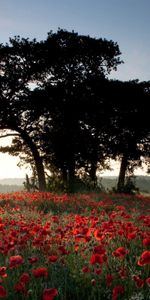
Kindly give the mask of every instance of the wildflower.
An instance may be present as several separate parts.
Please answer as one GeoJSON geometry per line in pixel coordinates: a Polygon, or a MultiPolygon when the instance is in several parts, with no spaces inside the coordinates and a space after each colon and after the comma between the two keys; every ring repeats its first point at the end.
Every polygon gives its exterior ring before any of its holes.
{"type": "Polygon", "coordinates": [[[106,282],[107,286],[111,286],[112,284],[113,278],[112,274],[107,274],[106,278],[106,282]]]}
{"type": "Polygon", "coordinates": [[[126,278],[127,276],[127,269],[125,268],[120,268],[118,271],[119,274],[122,279],[126,278]]]}
{"type": "Polygon", "coordinates": [[[0,298],[5,298],[7,296],[7,292],[5,288],[4,287],[0,285],[0,298]]]}
{"type": "Polygon", "coordinates": [[[32,256],[34,257],[29,257],[28,260],[30,264],[32,264],[38,261],[40,259],[37,257],[32,256]]]}
{"type": "Polygon", "coordinates": [[[94,268],[94,272],[96,275],[100,275],[102,273],[102,269],[100,268],[96,268],[95,270],[94,268]]]}
{"type": "Polygon", "coordinates": [[[94,251],[92,252],[100,254],[105,254],[106,252],[106,251],[102,245],[99,245],[94,247],[94,251]]]}
{"type": "Polygon", "coordinates": [[[150,251],[144,251],[141,256],[140,259],[139,259],[137,264],[140,266],[144,266],[150,264],[150,251]]]}
{"type": "Polygon", "coordinates": [[[26,293],[24,292],[26,292],[26,288],[24,284],[21,282],[17,282],[19,283],[14,284],[14,289],[18,292],[26,293]]]}
{"type": "Polygon", "coordinates": [[[38,267],[40,268],[33,269],[32,272],[35,278],[43,277],[47,278],[48,276],[48,269],[44,267],[38,267]]]}
{"type": "Polygon", "coordinates": [[[58,293],[58,292],[56,288],[48,288],[44,290],[43,293],[42,300],[53,300],[56,295],[57,297],[58,293]]]}
{"type": "Polygon", "coordinates": [[[15,256],[11,256],[9,259],[9,266],[11,269],[18,266],[19,265],[23,263],[23,257],[21,255],[17,255],[15,256]]]}
{"type": "Polygon", "coordinates": [[[21,282],[25,284],[29,282],[30,280],[30,275],[27,273],[23,273],[20,277],[20,282],[21,282]]]}
{"type": "Polygon", "coordinates": [[[132,240],[132,239],[136,238],[137,234],[137,232],[135,231],[128,233],[127,238],[128,240],[132,240]]]}
{"type": "Polygon", "coordinates": [[[124,287],[120,286],[117,286],[113,288],[112,295],[112,300],[117,300],[118,296],[124,294],[124,287]]]}
{"type": "Polygon", "coordinates": [[[66,250],[64,246],[59,246],[58,248],[62,255],[70,254],[68,253],[70,252],[66,250]]]}
{"type": "Polygon", "coordinates": [[[5,271],[6,271],[6,267],[2,266],[4,267],[0,267],[0,276],[4,278],[5,277],[7,277],[7,275],[5,271]]]}
{"type": "Polygon", "coordinates": [[[147,238],[143,239],[143,245],[146,246],[150,246],[150,238],[147,238]]]}
{"type": "Polygon", "coordinates": [[[82,269],[83,274],[84,273],[86,273],[90,272],[90,269],[86,266],[84,266],[82,269]]]}
{"type": "Polygon", "coordinates": [[[137,287],[142,288],[144,285],[144,280],[142,279],[138,276],[137,275],[133,275],[133,279],[135,282],[137,286],[137,287]]]}
{"type": "Polygon", "coordinates": [[[95,253],[97,254],[92,254],[92,256],[90,258],[90,262],[92,265],[98,263],[99,264],[103,264],[101,263],[107,262],[107,256],[104,254],[99,254],[95,253]]]}
{"type": "Polygon", "coordinates": [[[150,278],[149,276],[146,280],[146,282],[150,287],[150,278]]]}
{"type": "Polygon", "coordinates": [[[100,241],[104,239],[105,237],[102,231],[98,229],[96,229],[94,233],[95,239],[100,241]]]}
{"type": "Polygon", "coordinates": [[[58,257],[59,256],[53,255],[52,255],[48,257],[49,262],[53,262],[52,263],[57,261],[58,257]]]}
{"type": "Polygon", "coordinates": [[[1,225],[0,223],[0,232],[2,232],[5,226],[6,225],[2,223],[1,225]]]}
{"type": "Polygon", "coordinates": [[[117,248],[114,252],[113,250],[112,255],[121,259],[123,259],[124,258],[127,253],[128,255],[128,249],[127,251],[124,247],[121,247],[117,248]]]}

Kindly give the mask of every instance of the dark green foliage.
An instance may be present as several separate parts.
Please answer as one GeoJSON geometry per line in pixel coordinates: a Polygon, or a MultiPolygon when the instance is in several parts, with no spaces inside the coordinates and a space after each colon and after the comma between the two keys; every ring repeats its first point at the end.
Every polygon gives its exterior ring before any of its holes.
{"type": "Polygon", "coordinates": [[[24,187],[26,191],[31,192],[38,190],[37,184],[36,180],[37,181],[35,177],[28,178],[30,177],[26,174],[26,178],[24,183],[24,187]]]}
{"type": "MultiPolygon", "coordinates": [[[[97,170],[107,167],[105,163],[108,158],[122,158],[117,190],[122,192],[125,188],[133,190],[130,182],[126,188],[125,179],[127,170],[134,169],[137,164],[141,162],[141,156],[149,156],[150,143],[149,138],[150,129],[149,120],[150,82],[138,82],[138,80],[123,82],[116,80],[108,80],[107,75],[121,63],[119,46],[115,42],[104,39],[98,39],[65,30],[60,29],[55,33],[49,32],[46,40],[39,42],[35,40],[31,41],[17,37],[10,39],[9,45],[0,45],[0,129],[10,129],[18,133],[19,137],[15,139],[12,148],[7,150],[16,155],[25,152],[25,161],[31,163],[37,177],[39,190],[63,190],[71,192],[85,187],[89,189],[97,189],[97,170]],[[45,167],[51,170],[55,169],[57,175],[53,174],[47,188],[46,186],[45,167]],[[77,179],[77,174],[82,168],[88,179],[77,179]]],[[[31,186],[31,182],[27,182],[27,187],[31,186]]]]}
{"type": "MultiPolygon", "coordinates": [[[[122,189],[119,190],[120,193],[129,194],[134,194],[132,195],[139,193],[139,189],[136,184],[135,177],[133,176],[127,176],[125,180],[125,182],[123,186],[122,185],[122,189]]],[[[118,193],[118,188],[113,187],[112,190],[112,192],[118,193]]]]}

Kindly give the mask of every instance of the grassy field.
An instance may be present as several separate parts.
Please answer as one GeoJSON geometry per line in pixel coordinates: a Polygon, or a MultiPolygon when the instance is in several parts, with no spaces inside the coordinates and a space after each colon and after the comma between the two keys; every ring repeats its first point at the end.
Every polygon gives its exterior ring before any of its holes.
{"type": "Polygon", "coordinates": [[[141,299],[150,300],[150,198],[140,195],[136,196],[132,196],[120,194],[92,194],[59,195],[48,193],[19,193],[3,194],[0,195],[0,298],[15,300],[25,299],[40,300],[50,300],[54,299],[65,300],[91,300],[110,299],[114,300],[121,299],[127,300],[136,299],[141,299]]]}

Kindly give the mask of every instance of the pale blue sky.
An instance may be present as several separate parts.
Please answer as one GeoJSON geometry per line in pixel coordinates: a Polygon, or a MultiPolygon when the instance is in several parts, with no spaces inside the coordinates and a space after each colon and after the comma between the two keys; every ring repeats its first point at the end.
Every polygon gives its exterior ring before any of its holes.
{"type": "MultiPolygon", "coordinates": [[[[122,53],[121,58],[125,63],[119,67],[116,72],[111,73],[111,77],[122,80],[138,79],[141,81],[150,80],[150,0],[64,0],[0,0],[0,43],[4,43],[8,42],[9,38],[19,34],[22,37],[36,38],[38,40],[46,40],[47,34],[50,30],[57,31],[58,27],[71,31],[72,30],[81,34],[89,35],[93,37],[104,38],[117,42],[122,53]]],[[[25,170],[19,170],[16,165],[17,159],[0,154],[0,177],[20,177],[25,175],[25,170]]]]}
{"type": "Polygon", "coordinates": [[[0,42],[5,43],[9,38],[19,34],[22,37],[37,38],[38,41],[46,38],[47,34],[50,30],[57,31],[58,27],[69,30],[73,30],[79,33],[99,38],[105,38],[117,42],[122,53],[121,57],[124,61],[124,65],[118,67],[118,71],[112,73],[111,77],[120,79],[121,80],[126,80],[138,78],[140,81],[145,80],[150,80],[150,0],[67,0],[0,0],[0,42]]]}

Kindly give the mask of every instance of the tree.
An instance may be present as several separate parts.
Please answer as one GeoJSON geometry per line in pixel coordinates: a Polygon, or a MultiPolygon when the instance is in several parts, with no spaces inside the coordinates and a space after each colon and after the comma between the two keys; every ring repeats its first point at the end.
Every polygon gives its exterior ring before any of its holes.
{"type": "MultiPolygon", "coordinates": [[[[83,128],[82,124],[85,122],[86,104],[94,98],[88,92],[89,87],[91,91],[100,101],[103,101],[101,94],[95,95],[98,93],[94,89],[98,83],[98,81],[101,86],[101,82],[112,69],[116,69],[117,65],[121,63],[119,56],[121,54],[118,45],[114,42],[105,40],[92,38],[88,36],[82,36],[75,33],[62,30],[58,30],[57,34],[50,32],[45,43],[45,61],[47,76],[43,76],[42,88],[46,93],[48,97],[44,97],[42,101],[46,126],[45,144],[44,146],[48,157],[52,157],[57,167],[61,169],[64,178],[67,178],[70,183],[74,180],[75,175],[75,171],[81,160],[81,145],[83,142],[83,128]],[[55,42],[55,51],[59,57],[58,64],[56,60],[52,67],[51,65],[51,44],[54,48],[54,40],[55,42]],[[85,98],[84,95],[82,84],[86,88],[87,92],[85,98]],[[96,81],[95,85],[91,86],[90,82],[92,83],[96,81]],[[50,155],[52,151],[54,155],[50,155]]],[[[95,109],[93,103],[91,103],[92,112],[95,109]]],[[[96,151],[96,143],[95,145],[95,153],[96,151]]],[[[42,93],[39,88],[39,93],[42,93]]],[[[94,144],[96,140],[93,139],[94,144]]],[[[99,88],[99,93],[101,92],[99,88]]]]}
{"type": "Polygon", "coordinates": [[[8,128],[17,131],[29,147],[34,158],[39,180],[39,186],[41,190],[45,190],[45,180],[43,164],[43,159],[41,153],[45,153],[45,157],[53,157],[56,165],[60,168],[65,178],[66,174],[69,186],[74,179],[76,166],[80,156],[81,142],[78,136],[83,136],[83,132],[81,126],[81,121],[84,120],[84,107],[85,103],[81,101],[82,97],[77,98],[77,89],[82,82],[104,78],[112,69],[116,69],[117,65],[121,63],[119,56],[121,55],[118,45],[112,41],[92,38],[88,36],[82,36],[75,33],[59,29],[56,33],[49,32],[47,39],[38,43],[35,40],[31,41],[17,37],[10,39],[10,45],[1,46],[0,52],[1,56],[0,66],[1,74],[0,78],[1,82],[1,97],[0,102],[1,120],[0,118],[1,128],[8,128]],[[59,151],[61,145],[60,139],[63,132],[64,151],[59,151]],[[32,91],[29,87],[34,81],[39,88],[32,91]],[[39,103],[35,97],[40,97],[43,95],[42,102],[39,103]],[[81,107],[82,116],[79,112],[81,107]]]}
{"type": "Polygon", "coordinates": [[[148,121],[148,117],[146,109],[149,105],[150,95],[149,90],[150,82],[138,82],[137,80],[133,80],[128,82],[110,81],[110,85],[108,97],[110,97],[110,92],[113,103],[113,107],[114,111],[111,118],[111,123],[112,123],[110,135],[110,142],[112,146],[112,157],[114,158],[121,155],[121,162],[120,171],[119,175],[117,188],[120,192],[124,190],[126,170],[133,171],[136,165],[135,160],[140,164],[140,156],[149,154],[146,150],[145,145],[146,140],[149,140],[149,136],[150,130],[148,121]]]}
{"type": "Polygon", "coordinates": [[[29,88],[29,84],[34,78],[35,73],[37,72],[36,65],[36,61],[33,57],[37,44],[35,40],[30,42],[26,39],[19,40],[21,39],[18,37],[13,38],[15,39],[10,39],[10,45],[6,44],[5,46],[1,45],[0,50],[0,91],[1,89],[0,98],[0,129],[10,129],[19,133],[21,137],[28,146],[32,153],[35,160],[39,182],[39,190],[45,190],[46,185],[44,171],[41,157],[38,149],[36,145],[33,140],[34,129],[34,125],[31,119],[30,108],[28,99],[31,92],[29,88]]]}

